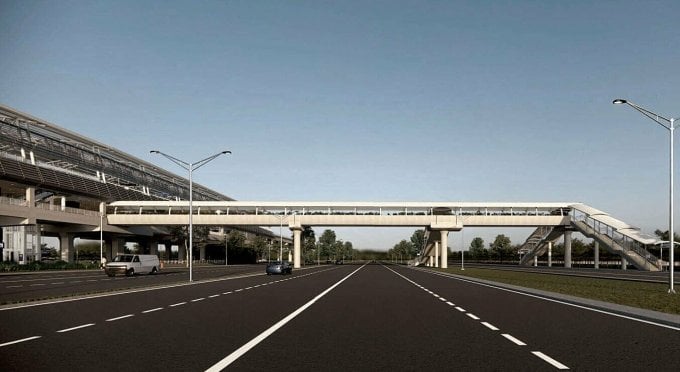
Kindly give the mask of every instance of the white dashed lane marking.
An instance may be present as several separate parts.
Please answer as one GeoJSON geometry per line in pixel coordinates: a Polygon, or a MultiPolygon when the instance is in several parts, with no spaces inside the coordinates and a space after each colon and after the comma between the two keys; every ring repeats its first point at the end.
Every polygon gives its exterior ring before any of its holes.
{"type": "Polygon", "coordinates": [[[94,323],[87,323],[89,324],[85,324],[57,331],[57,333],[63,333],[72,331],[88,327],[93,326],[96,324],[94,323]]]}
{"type": "MultiPolygon", "coordinates": [[[[264,283],[257,285],[232,291],[223,292],[222,294],[225,295],[231,294],[235,292],[240,292],[245,290],[257,288],[261,286],[265,286],[284,281],[301,278],[327,271],[328,270],[322,270],[311,273],[289,278],[284,280],[280,280],[264,283]]],[[[2,343],[0,343],[0,347],[2,347],[29,341],[41,338],[43,336],[33,336],[2,343]]],[[[69,332],[97,325],[94,323],[89,323],[56,331],[56,333],[62,333],[69,332]]],[[[107,322],[111,322],[133,317],[136,315],[134,313],[104,320],[107,322]]],[[[159,307],[141,311],[142,314],[147,314],[163,310],[166,307],[159,307]]],[[[169,305],[168,308],[180,306],[188,304],[187,300],[169,305]]],[[[204,300],[207,298],[203,297],[189,301],[193,303],[204,300]]],[[[208,298],[215,298],[220,296],[221,294],[208,295],[208,298]]],[[[20,288],[24,285],[17,285],[15,286],[9,286],[5,288],[20,288]]],[[[53,282],[49,284],[63,284],[66,282],[53,282]]],[[[72,281],[68,283],[78,283],[83,281],[72,281]]],[[[32,286],[37,286],[44,285],[46,284],[33,284],[32,286]]],[[[113,280],[111,279],[101,279],[104,280],[113,280]]]]}
{"type": "Polygon", "coordinates": [[[29,341],[40,338],[42,336],[32,336],[34,337],[29,337],[4,343],[0,344],[0,347],[2,347],[19,343],[29,341]]]}
{"type": "Polygon", "coordinates": [[[491,324],[487,322],[481,322],[481,324],[482,324],[488,328],[493,331],[498,331],[499,329],[491,324]]]}
{"type": "Polygon", "coordinates": [[[534,351],[531,353],[557,368],[561,370],[568,370],[569,368],[565,365],[555,360],[550,357],[539,351],[534,351]]]}
{"type": "MultiPolygon", "coordinates": [[[[421,289],[446,303],[448,305],[465,314],[470,318],[476,321],[482,320],[477,316],[468,312],[462,307],[458,306],[426,288],[392,269],[388,268],[389,270],[421,289]]],[[[532,351],[532,354],[555,367],[559,369],[569,369],[568,367],[558,361],[555,360],[540,351],[532,351]]],[[[519,346],[526,346],[527,344],[507,333],[502,335],[503,337],[519,346]]],[[[499,331],[499,328],[487,322],[479,322],[491,331],[499,331]]]]}
{"type": "Polygon", "coordinates": [[[502,334],[502,336],[519,346],[526,346],[526,343],[525,343],[521,341],[509,334],[502,334]]]}
{"type": "Polygon", "coordinates": [[[135,315],[133,314],[128,314],[126,315],[125,315],[113,318],[107,319],[105,320],[108,322],[116,321],[119,320],[132,317],[135,315]]]}

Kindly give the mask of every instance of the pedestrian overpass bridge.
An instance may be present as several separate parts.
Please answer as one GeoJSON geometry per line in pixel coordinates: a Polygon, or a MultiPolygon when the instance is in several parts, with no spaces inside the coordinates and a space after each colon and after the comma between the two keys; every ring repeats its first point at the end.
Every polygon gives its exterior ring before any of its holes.
{"type": "MultiPolygon", "coordinates": [[[[293,231],[294,251],[294,267],[300,267],[301,247],[301,232],[305,226],[323,226],[414,227],[426,229],[426,241],[416,264],[447,268],[448,231],[461,231],[464,227],[537,227],[520,249],[523,254],[521,264],[530,265],[534,257],[550,252],[553,242],[563,236],[565,248],[565,267],[571,267],[571,232],[579,232],[596,241],[596,267],[600,246],[620,256],[624,263],[630,263],[640,270],[659,271],[665,263],[649,252],[648,247],[661,243],[659,239],[642,233],[639,229],[614,218],[604,212],[580,203],[548,203],[412,202],[274,202],[252,201],[198,201],[192,203],[192,223],[197,225],[226,226],[286,226],[293,231]]],[[[109,225],[127,226],[187,225],[190,205],[188,201],[116,201],[106,205],[106,220],[109,225]]]]}

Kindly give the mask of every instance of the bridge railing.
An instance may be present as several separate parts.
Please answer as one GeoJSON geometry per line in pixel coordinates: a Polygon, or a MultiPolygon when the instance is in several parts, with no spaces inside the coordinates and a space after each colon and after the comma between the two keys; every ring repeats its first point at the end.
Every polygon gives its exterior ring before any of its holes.
{"type": "Polygon", "coordinates": [[[26,206],[26,200],[12,198],[1,196],[0,197],[0,204],[7,205],[26,206]]]}
{"type": "Polygon", "coordinates": [[[47,203],[36,203],[36,208],[53,211],[76,214],[82,215],[99,217],[100,213],[99,211],[96,211],[84,209],[69,207],[61,207],[60,205],[56,205],[47,203]]]}
{"type": "MultiPolygon", "coordinates": [[[[91,216],[99,217],[99,211],[96,211],[84,209],[69,207],[61,207],[61,205],[56,205],[48,203],[38,202],[34,206],[39,209],[60,212],[68,213],[91,216]]],[[[11,205],[27,207],[27,201],[24,199],[20,199],[0,196],[0,205],[11,205]]]]}
{"type": "MultiPolygon", "coordinates": [[[[380,216],[432,216],[436,215],[461,216],[565,216],[569,214],[568,208],[554,208],[538,207],[532,208],[514,207],[454,207],[420,206],[376,206],[364,205],[322,206],[300,205],[278,206],[258,205],[238,205],[237,203],[208,205],[194,202],[193,213],[199,215],[317,215],[380,216]]],[[[151,204],[117,202],[107,208],[110,214],[188,214],[188,203],[176,204],[166,204],[162,202],[151,204]]]]}
{"type": "MultiPolygon", "coordinates": [[[[602,221],[596,218],[600,215],[592,216],[586,212],[574,209],[573,220],[577,222],[582,222],[595,232],[608,237],[625,251],[631,251],[642,257],[654,265],[658,265],[658,258],[647,250],[647,245],[640,241],[632,238],[627,235],[620,232],[618,228],[602,221]]],[[[626,229],[633,229],[630,227],[626,227],[626,229]]]]}

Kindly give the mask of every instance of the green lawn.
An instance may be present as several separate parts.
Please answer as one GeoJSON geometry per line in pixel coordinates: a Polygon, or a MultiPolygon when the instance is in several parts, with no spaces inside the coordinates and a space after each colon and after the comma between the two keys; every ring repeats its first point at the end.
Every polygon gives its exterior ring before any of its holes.
{"type": "Polygon", "coordinates": [[[591,299],[674,314],[680,314],[680,294],[671,295],[667,293],[668,284],[662,283],[651,283],[604,279],[599,279],[532,273],[488,269],[466,268],[463,272],[459,268],[439,269],[439,270],[454,274],[489,280],[504,283],[591,299]]]}

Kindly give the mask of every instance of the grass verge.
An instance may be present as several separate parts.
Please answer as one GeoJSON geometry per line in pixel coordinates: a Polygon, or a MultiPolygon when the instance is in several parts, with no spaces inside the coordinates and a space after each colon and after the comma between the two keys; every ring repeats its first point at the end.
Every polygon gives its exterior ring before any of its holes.
{"type": "Polygon", "coordinates": [[[667,313],[680,315],[680,294],[667,294],[668,285],[661,283],[651,283],[606,279],[564,276],[488,269],[466,268],[463,272],[459,268],[439,269],[438,270],[458,275],[472,277],[524,287],[559,293],[574,296],[652,310],[667,313]]]}

